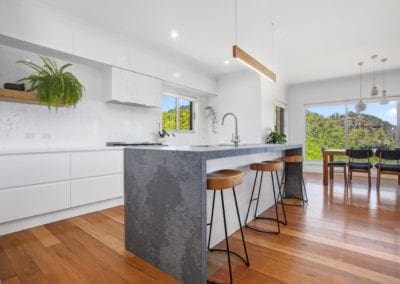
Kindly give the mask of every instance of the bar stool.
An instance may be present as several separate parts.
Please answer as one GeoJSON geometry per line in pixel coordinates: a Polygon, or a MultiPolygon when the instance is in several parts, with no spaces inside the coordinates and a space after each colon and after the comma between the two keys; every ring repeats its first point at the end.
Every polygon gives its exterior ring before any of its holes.
{"type": "Polygon", "coordinates": [[[294,199],[298,199],[302,201],[302,204],[295,204],[285,203],[285,205],[296,206],[303,206],[308,202],[308,198],[302,170],[303,155],[293,155],[291,156],[286,156],[281,158],[281,160],[285,163],[284,172],[282,176],[281,182],[281,186],[285,185],[286,186],[287,177],[288,173],[288,168],[291,166],[295,168],[298,177],[300,182],[301,190],[301,198],[295,197],[285,197],[286,193],[284,189],[283,194],[280,203],[284,203],[283,199],[287,198],[294,199]]]}
{"type": "Polygon", "coordinates": [[[266,161],[259,163],[254,163],[250,165],[250,169],[256,171],[253,187],[246,216],[245,223],[246,227],[262,233],[267,233],[280,234],[280,224],[287,225],[287,221],[285,209],[283,203],[281,204],[282,210],[284,217],[284,221],[279,220],[278,206],[278,202],[279,198],[282,198],[281,190],[281,186],[279,182],[278,174],[278,170],[282,168],[284,162],[277,160],[275,161],[266,161]],[[265,217],[257,216],[257,212],[260,196],[264,172],[270,172],[271,176],[273,193],[274,197],[275,210],[276,218],[269,217],[265,217]],[[257,228],[258,227],[248,225],[247,222],[251,206],[253,201],[256,201],[256,205],[254,213],[254,219],[259,219],[276,221],[277,227],[277,231],[269,231],[257,228]],[[258,193],[256,198],[253,198],[257,180],[259,172],[261,172],[258,193]],[[278,194],[276,194],[275,188],[274,171],[276,176],[276,180],[278,184],[278,194]]]}
{"type": "Polygon", "coordinates": [[[249,265],[249,261],[243,232],[241,222],[236,196],[235,187],[243,182],[243,175],[242,171],[225,169],[214,172],[207,175],[207,190],[213,190],[213,196],[211,218],[211,222],[206,225],[210,226],[207,249],[210,251],[218,251],[227,252],[228,263],[229,265],[230,283],[232,283],[232,272],[231,267],[230,254],[233,254],[240,258],[248,267],[249,265]],[[246,259],[237,253],[230,250],[229,245],[227,230],[226,218],[223,191],[223,190],[232,188],[235,204],[237,216],[239,223],[243,246],[245,254],[246,259]],[[224,226],[225,236],[226,250],[222,249],[211,249],[210,246],[211,234],[212,230],[214,213],[215,197],[217,189],[218,191],[219,189],[221,198],[224,226]]]}

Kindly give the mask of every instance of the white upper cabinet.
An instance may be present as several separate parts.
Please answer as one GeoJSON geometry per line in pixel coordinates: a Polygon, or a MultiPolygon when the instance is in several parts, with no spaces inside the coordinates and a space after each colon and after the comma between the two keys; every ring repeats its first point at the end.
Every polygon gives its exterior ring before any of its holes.
{"type": "Polygon", "coordinates": [[[161,103],[162,85],[161,80],[122,69],[118,68],[112,67],[109,76],[109,87],[106,93],[106,101],[116,101],[121,103],[134,104],[150,107],[160,107],[161,103]]]}
{"type": "Polygon", "coordinates": [[[110,38],[106,36],[103,32],[94,30],[88,31],[76,31],[74,41],[74,55],[93,60],[95,61],[122,68],[129,68],[130,62],[130,48],[128,44],[121,40],[114,38],[110,38]]]}
{"type": "Polygon", "coordinates": [[[57,15],[47,13],[41,9],[36,9],[35,13],[32,13],[31,6],[23,1],[5,0],[0,2],[0,34],[44,47],[71,54],[73,53],[73,30],[69,25],[61,21],[57,15]]]}

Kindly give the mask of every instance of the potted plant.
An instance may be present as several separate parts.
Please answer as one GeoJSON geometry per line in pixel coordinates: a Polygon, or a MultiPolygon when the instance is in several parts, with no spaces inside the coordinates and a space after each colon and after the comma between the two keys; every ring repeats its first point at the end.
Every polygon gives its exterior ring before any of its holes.
{"type": "Polygon", "coordinates": [[[270,144],[284,144],[287,142],[285,134],[274,131],[271,131],[267,136],[265,140],[265,143],[270,144]]]}
{"type": "Polygon", "coordinates": [[[74,75],[65,70],[73,64],[68,63],[58,68],[56,61],[44,57],[40,57],[43,62],[43,67],[28,60],[21,60],[16,62],[26,65],[35,71],[37,71],[25,78],[20,79],[19,82],[26,81],[30,84],[30,91],[35,91],[38,95],[39,102],[49,107],[58,107],[61,105],[70,106],[74,106],[79,102],[83,95],[85,88],[74,75]]]}
{"type": "Polygon", "coordinates": [[[157,140],[158,143],[164,143],[166,137],[170,137],[171,136],[175,137],[175,134],[172,132],[165,130],[167,129],[162,128],[161,123],[159,123],[159,128],[156,132],[157,140]]]}

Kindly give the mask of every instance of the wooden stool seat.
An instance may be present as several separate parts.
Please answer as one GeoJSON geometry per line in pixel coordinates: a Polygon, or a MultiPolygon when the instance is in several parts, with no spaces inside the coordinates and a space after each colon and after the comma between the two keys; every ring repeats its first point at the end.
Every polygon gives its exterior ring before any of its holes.
{"type": "Polygon", "coordinates": [[[264,161],[260,163],[254,163],[250,165],[250,169],[252,170],[259,171],[276,171],[280,170],[283,166],[283,162],[279,161],[264,161]]]}
{"type": "Polygon", "coordinates": [[[232,188],[242,183],[243,181],[243,172],[239,170],[223,169],[225,170],[221,170],[208,174],[207,177],[207,189],[210,190],[220,190],[232,188]]]}
{"type": "Polygon", "coordinates": [[[303,162],[303,156],[301,155],[295,155],[291,156],[288,156],[282,157],[282,161],[284,161],[286,163],[299,163],[303,162]]]}

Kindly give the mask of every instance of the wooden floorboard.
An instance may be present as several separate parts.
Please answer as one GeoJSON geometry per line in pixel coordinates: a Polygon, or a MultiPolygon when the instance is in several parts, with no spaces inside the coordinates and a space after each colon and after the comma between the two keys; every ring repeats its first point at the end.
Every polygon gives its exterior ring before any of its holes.
{"type": "MultiPolygon", "coordinates": [[[[366,179],[354,178],[352,186],[346,190],[340,177],[326,187],[322,186],[322,176],[318,174],[306,174],[306,184],[310,201],[304,208],[300,207],[287,206],[288,226],[282,226],[280,235],[258,233],[247,228],[244,229],[250,260],[250,267],[245,266],[237,257],[232,257],[233,270],[235,283],[400,283],[400,188],[394,180],[384,180],[379,192],[374,185],[368,190],[366,179]]],[[[121,206],[45,225],[0,237],[0,279],[2,284],[8,283],[178,283],[173,278],[124,249],[124,208],[121,206]]],[[[229,278],[225,253],[208,253],[209,279],[218,282],[228,282],[229,278]]],[[[243,254],[239,232],[235,232],[229,239],[231,248],[243,254]]],[[[256,225],[262,228],[272,228],[273,224],[257,220],[256,225]]],[[[269,209],[264,215],[273,216],[275,210],[269,209]]],[[[224,243],[217,245],[223,247],[224,243]]]]}

